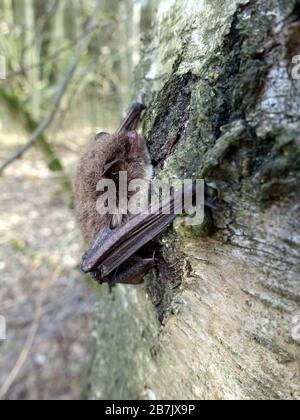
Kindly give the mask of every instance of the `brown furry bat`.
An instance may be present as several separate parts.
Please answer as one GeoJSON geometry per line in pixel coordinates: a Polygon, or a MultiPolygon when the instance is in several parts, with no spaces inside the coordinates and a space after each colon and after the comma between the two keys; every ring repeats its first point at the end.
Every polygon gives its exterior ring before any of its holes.
{"type": "MultiPolygon", "coordinates": [[[[83,156],[78,165],[75,184],[76,196],[76,217],[81,228],[84,240],[91,245],[100,236],[100,247],[111,235],[113,231],[128,221],[131,216],[111,215],[102,215],[98,213],[96,206],[100,194],[97,190],[97,183],[104,178],[112,179],[118,186],[118,177],[120,172],[127,172],[128,184],[135,179],[151,180],[153,171],[149,153],[144,139],[135,131],[129,131],[135,129],[141,114],[145,108],[144,104],[137,102],[132,107],[127,116],[115,134],[99,133],[96,137],[95,142],[83,156]]],[[[144,260],[134,255],[129,261],[122,266],[122,270],[115,272],[113,278],[115,283],[139,283],[147,268],[152,264],[152,260],[144,260]]],[[[99,282],[112,282],[109,278],[102,279],[96,269],[92,272],[99,282]]]]}

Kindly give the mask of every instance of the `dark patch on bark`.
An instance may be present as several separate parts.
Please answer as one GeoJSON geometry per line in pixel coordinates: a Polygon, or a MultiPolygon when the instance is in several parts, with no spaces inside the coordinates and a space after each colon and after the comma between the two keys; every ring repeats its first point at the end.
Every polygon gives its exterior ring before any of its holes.
{"type": "Polygon", "coordinates": [[[157,115],[150,133],[148,142],[150,151],[154,163],[159,169],[163,165],[164,161],[172,154],[182,140],[186,125],[189,119],[189,110],[191,99],[191,93],[198,78],[190,72],[182,76],[174,76],[168,81],[159,94],[157,98],[157,115]]]}
{"type": "Polygon", "coordinates": [[[293,22],[287,27],[285,32],[286,36],[286,45],[287,45],[285,57],[287,60],[291,62],[291,68],[293,64],[293,57],[299,55],[300,53],[300,23],[299,16],[297,19],[293,20],[293,22]]]}
{"type": "Polygon", "coordinates": [[[223,97],[223,103],[220,107],[217,114],[218,117],[216,122],[215,133],[217,139],[221,134],[221,127],[228,124],[235,118],[239,118],[239,115],[233,115],[233,93],[235,86],[235,79],[240,72],[241,60],[241,47],[244,39],[238,28],[239,19],[238,17],[238,13],[236,12],[233,17],[230,32],[226,37],[222,49],[224,52],[224,57],[226,57],[226,61],[223,68],[222,67],[221,75],[215,87],[216,90],[221,92],[223,97]]]}
{"type": "Polygon", "coordinates": [[[149,294],[152,302],[156,308],[159,322],[163,324],[172,311],[172,303],[177,290],[181,284],[182,274],[182,265],[183,255],[179,255],[179,251],[174,249],[173,255],[167,256],[161,244],[157,243],[156,246],[156,268],[148,275],[147,288],[149,294]]]}
{"type": "MultiPolygon", "coordinates": [[[[211,111],[209,116],[215,130],[215,136],[217,140],[222,134],[222,127],[227,125],[238,119],[245,119],[245,112],[255,105],[265,85],[266,76],[270,66],[264,61],[264,45],[267,40],[267,34],[271,29],[267,30],[265,36],[253,37],[251,33],[252,29],[251,19],[248,19],[249,23],[245,23],[242,16],[246,11],[253,16],[258,13],[255,7],[255,2],[251,2],[250,4],[240,7],[233,16],[230,30],[228,34],[224,39],[224,43],[208,65],[207,74],[209,74],[211,68],[217,68],[220,75],[217,80],[207,81],[216,95],[215,103],[211,111]]],[[[203,71],[204,77],[206,70],[203,71]]]]}
{"type": "Polygon", "coordinates": [[[290,17],[290,22],[293,23],[299,21],[300,17],[300,0],[296,0],[293,9],[292,13],[290,17]]]}

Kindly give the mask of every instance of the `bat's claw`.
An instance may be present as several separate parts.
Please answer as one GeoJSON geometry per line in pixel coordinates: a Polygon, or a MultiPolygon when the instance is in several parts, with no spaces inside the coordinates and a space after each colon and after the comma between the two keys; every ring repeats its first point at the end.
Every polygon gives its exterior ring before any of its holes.
{"type": "Polygon", "coordinates": [[[212,209],[216,211],[222,212],[223,210],[222,208],[217,205],[213,204],[206,200],[204,202],[205,207],[211,208],[212,209]]]}
{"type": "Polygon", "coordinates": [[[139,101],[142,104],[146,107],[145,103],[146,103],[147,92],[144,90],[142,90],[140,94],[139,101]]]}
{"type": "Polygon", "coordinates": [[[96,280],[97,283],[101,285],[104,283],[103,278],[102,279],[101,275],[99,271],[94,271],[90,273],[94,280],[96,280]]]}
{"type": "Polygon", "coordinates": [[[153,254],[152,258],[152,262],[153,266],[155,266],[156,258],[155,259],[156,255],[156,251],[154,251],[153,254]]]}
{"type": "Polygon", "coordinates": [[[82,260],[81,269],[85,274],[89,273],[90,271],[87,266],[87,262],[89,261],[92,254],[91,250],[88,250],[83,256],[82,260]]]}

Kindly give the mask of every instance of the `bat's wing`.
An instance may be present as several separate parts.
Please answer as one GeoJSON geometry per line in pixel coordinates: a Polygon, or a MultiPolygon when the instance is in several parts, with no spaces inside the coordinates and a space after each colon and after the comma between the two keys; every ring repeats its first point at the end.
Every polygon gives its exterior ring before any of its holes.
{"type": "Polygon", "coordinates": [[[83,263],[82,268],[85,273],[89,272],[93,270],[88,270],[86,271],[83,267],[86,261],[87,262],[93,260],[96,250],[98,250],[102,248],[109,239],[113,232],[111,229],[108,228],[101,230],[91,248],[84,254],[83,259],[83,263]]]}
{"type": "MultiPolygon", "coordinates": [[[[91,249],[85,254],[82,266],[82,270],[87,273],[97,270],[100,270],[102,277],[106,277],[124,262],[126,261],[145,245],[164,231],[174,220],[180,212],[183,195],[182,190],[174,194],[171,198],[159,203],[150,210],[147,210],[132,219],[124,225],[117,229],[113,230],[108,230],[104,233],[102,232],[96,240],[91,249]]],[[[191,194],[194,198],[197,192],[195,186],[191,186],[189,190],[184,191],[184,194],[191,194]]],[[[189,211],[189,208],[185,208],[185,212],[189,211]]]]}
{"type": "Polygon", "coordinates": [[[117,246],[113,246],[111,251],[109,253],[100,263],[100,269],[103,277],[107,276],[124,262],[126,261],[145,245],[164,231],[173,221],[178,216],[174,214],[168,215],[157,215],[157,217],[148,214],[144,217],[142,226],[138,226],[128,232],[118,232],[115,239],[122,233],[122,238],[118,241],[117,246]]]}
{"type": "Polygon", "coordinates": [[[135,102],[132,106],[124,120],[122,122],[118,129],[117,128],[116,134],[119,134],[124,131],[131,131],[135,130],[137,126],[142,113],[146,108],[144,104],[139,102],[135,102]]]}

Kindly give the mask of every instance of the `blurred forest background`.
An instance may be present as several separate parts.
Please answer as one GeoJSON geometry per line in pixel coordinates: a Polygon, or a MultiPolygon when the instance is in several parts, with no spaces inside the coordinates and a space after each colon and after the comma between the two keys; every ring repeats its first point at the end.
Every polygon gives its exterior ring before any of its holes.
{"type": "Polygon", "coordinates": [[[97,131],[114,130],[121,116],[130,104],[135,67],[139,61],[142,41],[146,39],[154,6],[152,0],[0,0],[0,56],[5,58],[7,70],[6,79],[0,81],[0,278],[0,315],[5,317],[7,322],[7,341],[0,341],[0,399],[75,399],[84,397],[85,383],[92,351],[91,323],[96,293],[102,292],[81,274],[79,267],[83,247],[72,212],[72,178],[78,157],[97,131]]]}

